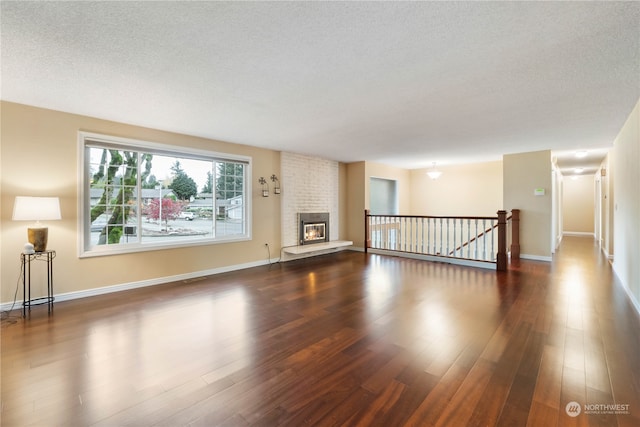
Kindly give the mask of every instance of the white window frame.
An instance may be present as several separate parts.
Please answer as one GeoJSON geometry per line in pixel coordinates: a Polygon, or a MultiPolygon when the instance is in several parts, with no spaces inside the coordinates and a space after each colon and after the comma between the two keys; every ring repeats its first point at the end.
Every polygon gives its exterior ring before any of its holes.
{"type": "MultiPolygon", "coordinates": [[[[252,209],[251,205],[252,195],[252,157],[246,156],[224,153],[133,139],[81,131],[78,134],[78,257],[82,258],[149,251],[185,247],[199,246],[242,241],[248,241],[252,239],[252,209]],[[89,163],[86,147],[95,143],[109,145],[116,148],[155,154],[197,159],[201,160],[239,162],[245,164],[244,201],[245,234],[178,241],[148,242],[91,246],[90,229],[92,224],[88,221],[90,209],[90,181],[86,178],[90,175],[87,170],[89,163]]],[[[215,222],[215,213],[212,221],[215,222]]],[[[138,178],[138,189],[140,183],[138,178]]]]}

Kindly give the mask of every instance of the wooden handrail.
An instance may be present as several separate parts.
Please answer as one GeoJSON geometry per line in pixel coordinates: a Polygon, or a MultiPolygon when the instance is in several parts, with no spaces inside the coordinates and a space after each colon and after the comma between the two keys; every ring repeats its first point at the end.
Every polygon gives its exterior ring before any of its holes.
{"type": "MultiPolygon", "coordinates": [[[[479,238],[490,232],[498,227],[498,223],[495,224],[495,225],[485,230],[472,238],[468,241],[463,244],[452,251],[449,252],[449,255],[453,255],[456,252],[467,246],[471,243],[475,241],[479,238]]],[[[508,221],[512,219],[512,216],[509,216],[505,219],[508,221]]],[[[490,218],[494,220],[496,219],[494,218],[490,218]]],[[[472,219],[474,218],[469,218],[472,219]]]]}
{"type": "Polygon", "coordinates": [[[394,214],[390,215],[386,215],[368,214],[369,210],[365,210],[365,217],[375,217],[398,218],[413,218],[446,219],[455,219],[488,220],[496,220],[496,217],[491,217],[469,216],[435,216],[413,215],[398,215],[394,214]]]}

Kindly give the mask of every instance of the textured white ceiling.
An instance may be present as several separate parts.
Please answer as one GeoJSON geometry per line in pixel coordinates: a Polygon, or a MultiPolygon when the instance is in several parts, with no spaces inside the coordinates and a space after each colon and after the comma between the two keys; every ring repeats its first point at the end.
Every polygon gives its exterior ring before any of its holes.
{"type": "Polygon", "coordinates": [[[640,95],[640,2],[17,2],[1,1],[2,99],[10,101],[221,140],[319,156],[345,162],[367,160],[409,168],[441,164],[499,159],[502,154],[547,149],[609,148],[640,95]]]}

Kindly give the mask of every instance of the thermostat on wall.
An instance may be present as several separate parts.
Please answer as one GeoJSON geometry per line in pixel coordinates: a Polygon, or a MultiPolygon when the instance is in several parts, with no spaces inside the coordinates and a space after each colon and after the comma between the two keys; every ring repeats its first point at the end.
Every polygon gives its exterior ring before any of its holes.
{"type": "Polygon", "coordinates": [[[543,188],[538,188],[534,189],[534,195],[537,196],[544,196],[545,194],[545,189],[543,188]]]}

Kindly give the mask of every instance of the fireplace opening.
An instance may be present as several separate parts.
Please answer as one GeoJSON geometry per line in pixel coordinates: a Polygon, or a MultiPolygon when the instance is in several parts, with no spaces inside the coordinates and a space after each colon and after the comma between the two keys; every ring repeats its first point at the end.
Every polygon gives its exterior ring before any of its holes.
{"type": "Polygon", "coordinates": [[[299,230],[299,245],[305,245],[317,243],[329,242],[329,213],[299,213],[299,220],[300,225],[299,230]]]}
{"type": "Polygon", "coordinates": [[[310,241],[323,240],[324,242],[325,237],[326,225],[325,223],[318,223],[314,224],[304,224],[304,241],[310,241]]]}

